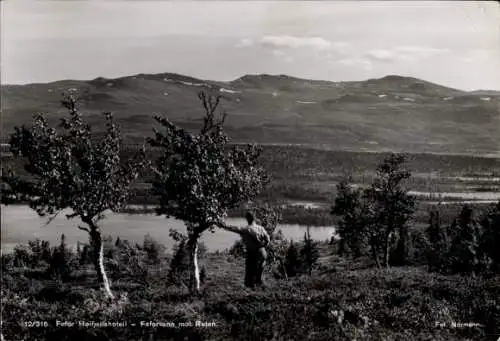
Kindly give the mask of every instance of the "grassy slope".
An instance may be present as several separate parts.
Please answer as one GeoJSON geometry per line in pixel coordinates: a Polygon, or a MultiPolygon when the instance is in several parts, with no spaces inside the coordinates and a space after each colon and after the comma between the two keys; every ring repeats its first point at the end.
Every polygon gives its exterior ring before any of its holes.
{"type": "Polygon", "coordinates": [[[101,78],[90,81],[61,81],[52,83],[2,87],[3,134],[12,131],[13,126],[26,123],[34,113],[45,112],[54,120],[64,114],[59,105],[60,93],[70,90],[81,100],[82,110],[98,130],[101,121],[99,117],[101,111],[113,111],[118,118],[127,142],[139,143],[151,133],[152,114],[165,114],[175,122],[189,128],[198,126],[202,113],[195,94],[202,89],[223,94],[222,108],[229,113],[227,124],[228,134],[237,141],[255,141],[261,143],[291,143],[313,145],[325,145],[339,149],[393,150],[472,153],[498,153],[499,118],[498,111],[499,93],[488,94],[490,101],[481,100],[485,93],[470,93],[448,88],[413,78],[393,76],[359,82],[331,82],[306,80],[283,76],[246,76],[228,83],[198,80],[175,74],[152,75],[138,75],[109,80],[101,78]],[[233,92],[220,92],[221,88],[233,92]]]}
{"type": "Polygon", "coordinates": [[[294,278],[287,281],[274,279],[267,273],[267,290],[250,291],[242,287],[244,261],[224,254],[209,254],[201,261],[207,270],[207,279],[203,287],[203,295],[190,299],[185,289],[166,286],[166,263],[150,268],[151,272],[145,283],[140,281],[138,276],[113,277],[113,289],[122,297],[126,292],[127,298],[114,303],[101,303],[92,273],[74,278],[63,285],[39,278],[28,271],[18,270],[2,277],[2,298],[4,334],[8,340],[26,339],[33,340],[62,340],[81,339],[85,334],[88,340],[165,340],[175,338],[185,340],[431,340],[492,340],[485,333],[500,333],[499,305],[500,289],[499,279],[467,278],[429,274],[422,268],[397,268],[380,271],[366,268],[366,263],[355,263],[333,256],[329,247],[324,244],[321,249],[320,267],[309,277],[294,278]],[[21,325],[23,321],[36,320],[54,323],[56,319],[74,321],[125,321],[138,324],[141,320],[159,322],[216,321],[216,328],[142,328],[138,327],[116,328],[26,328],[21,325]],[[482,323],[483,328],[450,328],[451,322],[482,323]],[[340,323],[335,311],[344,313],[344,318],[340,323]],[[445,323],[447,327],[437,327],[436,323],[445,323]]]}

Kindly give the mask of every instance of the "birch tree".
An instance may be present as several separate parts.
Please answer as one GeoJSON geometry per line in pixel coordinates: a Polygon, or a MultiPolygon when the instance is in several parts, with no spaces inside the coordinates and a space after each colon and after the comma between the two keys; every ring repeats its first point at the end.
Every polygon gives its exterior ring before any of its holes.
{"type": "Polygon", "coordinates": [[[351,179],[344,180],[337,187],[337,196],[331,213],[341,217],[339,224],[339,233],[343,239],[342,243],[348,245],[358,256],[362,254],[363,248],[367,243],[370,247],[372,257],[378,267],[389,267],[391,251],[395,257],[394,263],[405,264],[408,254],[408,224],[411,220],[415,211],[416,205],[415,197],[411,196],[405,183],[411,176],[411,172],[405,168],[406,154],[391,154],[378,165],[374,181],[369,188],[361,189],[353,188],[351,179]]]}
{"type": "Polygon", "coordinates": [[[187,227],[188,236],[187,243],[190,259],[190,289],[193,294],[200,290],[200,279],[198,261],[198,240],[206,230],[214,231],[215,227],[222,225],[228,210],[254,199],[268,182],[267,173],[257,164],[262,149],[250,144],[243,146],[228,146],[229,139],[224,131],[224,125],[227,115],[218,113],[220,96],[214,97],[202,92],[198,96],[204,109],[205,115],[199,131],[192,133],[176,125],[164,117],[156,116],[155,120],[161,125],[162,130],[155,130],[155,136],[147,141],[151,146],[163,149],[162,155],[153,163],[154,179],[152,183],[153,194],[159,197],[160,203],[156,213],[184,221],[187,227]]]}
{"type": "Polygon", "coordinates": [[[104,267],[102,231],[99,222],[103,219],[105,210],[118,210],[126,203],[129,193],[129,187],[145,165],[143,152],[125,162],[120,156],[121,146],[121,139],[119,130],[115,124],[111,113],[104,113],[106,131],[100,137],[92,136],[91,127],[87,124],[78,110],[74,98],[68,97],[62,101],[63,106],[68,109],[69,117],[62,119],[58,127],[51,127],[43,114],[35,115],[33,124],[29,127],[16,127],[10,139],[10,148],[14,157],[25,161],[25,169],[29,176],[22,178],[10,171],[2,177],[8,188],[1,194],[3,203],[18,201],[28,202],[30,207],[41,216],[49,216],[52,220],[59,212],[69,209],[70,213],[65,216],[69,219],[78,217],[84,225],[77,228],[88,232],[93,250],[93,260],[99,282],[103,287],[107,296],[113,297],[109,281],[104,267]]]}
{"type": "Polygon", "coordinates": [[[406,154],[390,154],[377,168],[377,175],[371,187],[366,190],[364,194],[370,203],[369,223],[366,225],[370,231],[370,238],[375,240],[374,244],[378,244],[379,249],[383,254],[383,266],[388,267],[391,265],[389,259],[392,246],[391,239],[397,239],[395,249],[396,259],[394,261],[400,264],[405,264],[408,256],[407,251],[409,239],[408,232],[408,224],[412,218],[416,207],[416,200],[414,196],[409,195],[409,190],[404,184],[411,176],[411,172],[405,168],[406,154]]]}

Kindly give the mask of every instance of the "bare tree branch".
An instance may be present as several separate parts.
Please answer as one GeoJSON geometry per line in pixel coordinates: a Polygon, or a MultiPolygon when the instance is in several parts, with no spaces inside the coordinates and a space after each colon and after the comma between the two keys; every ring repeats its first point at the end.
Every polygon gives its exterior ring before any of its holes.
{"type": "Polygon", "coordinates": [[[57,216],[60,212],[59,210],[58,212],[57,212],[53,215],[50,217],[49,218],[45,224],[43,226],[45,227],[49,225],[57,216]]]}
{"type": "Polygon", "coordinates": [[[71,213],[73,214],[67,214],[66,217],[67,219],[71,219],[76,217],[80,214],[76,213],[71,213]]]}
{"type": "Polygon", "coordinates": [[[90,230],[88,228],[80,226],[77,226],[78,228],[89,233],[90,233],[90,230]]]}

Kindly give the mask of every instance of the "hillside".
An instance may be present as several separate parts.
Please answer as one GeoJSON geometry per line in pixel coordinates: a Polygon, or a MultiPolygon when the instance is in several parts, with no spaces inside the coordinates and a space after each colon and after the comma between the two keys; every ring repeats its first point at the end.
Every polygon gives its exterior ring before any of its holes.
{"type": "Polygon", "coordinates": [[[253,141],[270,144],[295,144],[318,145],[334,149],[381,151],[392,150],[398,151],[479,154],[498,154],[500,150],[499,140],[500,132],[500,92],[482,90],[471,93],[449,88],[414,78],[390,75],[382,78],[356,82],[333,82],[301,79],[282,75],[247,75],[230,82],[208,81],[171,73],[158,74],[141,74],[113,79],[99,78],[88,81],[65,80],[44,84],[10,85],[2,86],[2,133],[4,137],[17,125],[29,122],[33,114],[44,112],[54,121],[65,113],[59,105],[62,93],[72,93],[79,99],[82,112],[98,127],[101,111],[112,111],[118,119],[127,143],[140,143],[151,132],[154,114],[165,114],[173,121],[189,128],[198,126],[203,112],[196,96],[200,89],[223,95],[222,108],[228,112],[227,126],[229,135],[237,142],[253,141]]]}

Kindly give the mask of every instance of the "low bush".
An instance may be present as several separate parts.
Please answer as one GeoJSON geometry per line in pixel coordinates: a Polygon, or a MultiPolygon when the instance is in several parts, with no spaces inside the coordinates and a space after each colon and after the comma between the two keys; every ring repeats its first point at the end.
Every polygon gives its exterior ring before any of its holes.
{"type": "Polygon", "coordinates": [[[49,266],[46,272],[53,278],[59,280],[65,281],[69,280],[72,272],[78,268],[79,263],[76,254],[67,246],[64,233],[63,235],[62,233],[60,245],[51,249],[51,254],[49,262],[49,266]]]}
{"type": "Polygon", "coordinates": [[[165,252],[165,246],[159,243],[155,240],[149,235],[145,235],[143,243],[140,249],[146,253],[147,258],[148,262],[152,263],[153,264],[159,264],[162,257],[164,256],[165,252]]]}
{"type": "Polygon", "coordinates": [[[288,277],[293,277],[300,274],[303,268],[303,263],[299,255],[299,251],[295,244],[292,240],[286,252],[284,264],[284,269],[288,277]]]}

